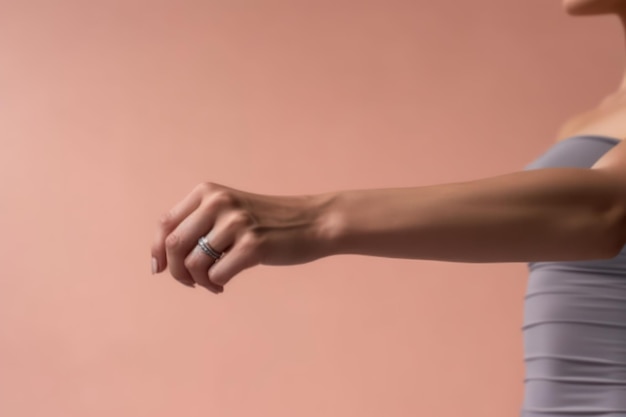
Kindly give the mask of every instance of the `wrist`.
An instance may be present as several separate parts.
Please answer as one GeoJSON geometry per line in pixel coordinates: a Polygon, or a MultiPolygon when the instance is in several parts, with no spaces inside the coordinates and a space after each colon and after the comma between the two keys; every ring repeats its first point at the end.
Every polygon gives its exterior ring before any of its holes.
{"type": "Polygon", "coordinates": [[[314,237],[316,252],[319,258],[335,255],[340,253],[339,247],[344,223],[343,216],[344,216],[342,208],[346,193],[345,191],[338,191],[325,193],[314,196],[314,203],[316,218],[314,229],[314,237]]]}

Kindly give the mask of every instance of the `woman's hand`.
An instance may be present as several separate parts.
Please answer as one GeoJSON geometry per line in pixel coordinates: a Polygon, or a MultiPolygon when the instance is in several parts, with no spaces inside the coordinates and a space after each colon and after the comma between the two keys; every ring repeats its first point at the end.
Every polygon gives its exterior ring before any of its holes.
{"type": "Polygon", "coordinates": [[[170,274],[181,283],[194,287],[195,282],[217,294],[223,291],[223,287],[237,274],[243,270],[259,264],[274,265],[286,265],[306,263],[330,254],[323,220],[326,209],[334,197],[332,193],[317,195],[291,196],[273,196],[248,193],[210,182],[204,182],[195,187],[184,199],[161,217],[151,252],[156,261],[153,273],[162,271],[169,265],[170,274]],[[212,250],[223,254],[217,259],[204,252],[197,242],[203,236],[212,250]]]}

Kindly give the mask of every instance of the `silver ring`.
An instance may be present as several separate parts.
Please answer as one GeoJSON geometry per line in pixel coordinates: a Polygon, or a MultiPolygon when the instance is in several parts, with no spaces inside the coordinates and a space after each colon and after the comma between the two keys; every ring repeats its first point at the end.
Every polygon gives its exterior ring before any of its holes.
{"type": "Polygon", "coordinates": [[[205,253],[210,256],[215,260],[218,260],[223,254],[223,252],[219,253],[212,248],[208,243],[205,236],[201,236],[198,241],[198,245],[204,253],[205,253]]]}

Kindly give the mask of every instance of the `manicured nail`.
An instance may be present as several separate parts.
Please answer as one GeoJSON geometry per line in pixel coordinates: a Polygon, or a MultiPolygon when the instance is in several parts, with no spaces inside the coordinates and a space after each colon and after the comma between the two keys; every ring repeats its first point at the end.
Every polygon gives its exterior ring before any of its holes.
{"type": "Polygon", "coordinates": [[[152,272],[153,276],[158,270],[158,263],[156,258],[154,257],[152,257],[151,262],[152,272]]]}

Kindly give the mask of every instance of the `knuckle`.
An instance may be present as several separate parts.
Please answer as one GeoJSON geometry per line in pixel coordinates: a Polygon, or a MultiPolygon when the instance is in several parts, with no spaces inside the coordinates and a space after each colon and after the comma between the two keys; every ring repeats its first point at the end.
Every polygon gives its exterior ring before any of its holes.
{"type": "Polygon", "coordinates": [[[185,267],[189,270],[195,270],[193,271],[200,269],[201,265],[201,262],[197,259],[199,258],[195,257],[190,256],[185,259],[183,263],[185,267]]]}
{"type": "Polygon", "coordinates": [[[223,209],[228,208],[234,206],[235,202],[234,196],[230,192],[226,190],[218,190],[211,193],[207,195],[206,199],[207,203],[206,204],[209,209],[223,209]]]}
{"type": "Polygon", "coordinates": [[[254,253],[260,253],[262,248],[263,239],[259,233],[252,230],[245,233],[242,237],[241,242],[241,246],[247,251],[254,253]]]}
{"type": "Polygon", "coordinates": [[[251,224],[251,218],[247,212],[239,210],[233,212],[229,217],[228,221],[228,225],[230,228],[235,230],[245,228],[251,224]]]}
{"type": "Polygon", "coordinates": [[[210,182],[202,182],[198,184],[197,184],[195,188],[196,191],[201,193],[202,194],[208,194],[212,193],[215,189],[215,184],[214,184],[210,182]]]}
{"type": "Polygon", "coordinates": [[[173,219],[173,214],[171,210],[167,211],[168,212],[163,213],[159,219],[159,225],[164,228],[168,228],[171,224],[173,219]]]}
{"type": "Polygon", "coordinates": [[[179,236],[174,233],[171,234],[166,237],[165,241],[165,245],[168,250],[176,249],[179,245],[180,241],[179,236]]]}
{"type": "Polygon", "coordinates": [[[215,197],[218,204],[222,207],[231,207],[235,205],[235,198],[233,194],[229,191],[225,190],[222,190],[215,193],[216,197],[215,197]]]}

